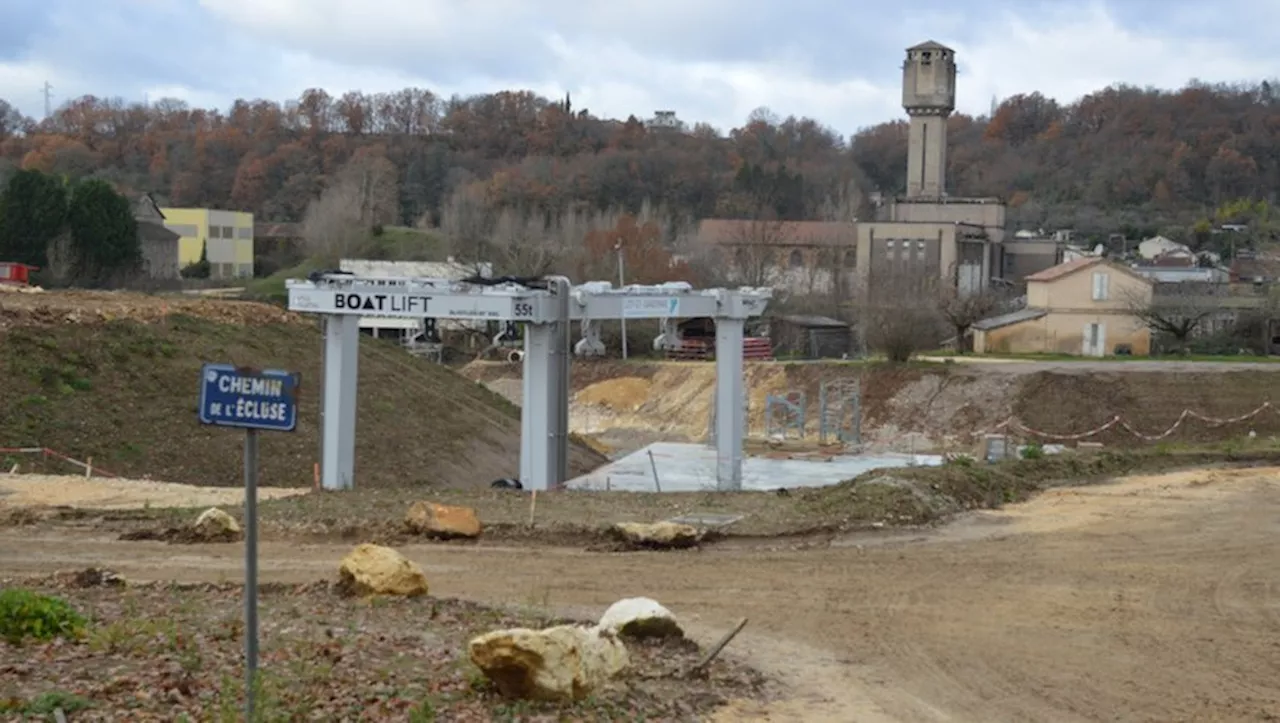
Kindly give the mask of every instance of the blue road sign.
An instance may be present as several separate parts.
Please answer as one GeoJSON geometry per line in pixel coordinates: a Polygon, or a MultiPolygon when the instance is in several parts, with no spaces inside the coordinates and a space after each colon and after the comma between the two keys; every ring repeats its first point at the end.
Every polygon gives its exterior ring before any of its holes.
{"type": "Polygon", "coordinates": [[[275,431],[294,431],[297,421],[297,400],[300,382],[300,374],[278,370],[255,370],[227,364],[205,364],[202,369],[199,420],[204,424],[275,431]]]}

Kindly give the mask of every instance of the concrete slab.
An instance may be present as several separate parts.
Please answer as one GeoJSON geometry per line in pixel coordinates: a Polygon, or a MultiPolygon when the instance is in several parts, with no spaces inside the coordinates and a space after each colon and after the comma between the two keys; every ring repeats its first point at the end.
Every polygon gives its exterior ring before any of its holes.
{"type": "Polygon", "coordinates": [[[733,524],[743,519],[745,515],[736,515],[712,513],[700,513],[696,512],[671,518],[666,521],[678,524],[684,524],[699,527],[720,529],[733,524]]]}
{"type": "MultiPolygon", "coordinates": [[[[714,448],[697,444],[664,442],[650,445],[567,483],[570,489],[611,490],[635,492],[657,492],[653,470],[656,466],[661,492],[716,490],[716,456],[714,448]]],[[[909,466],[940,466],[943,457],[936,455],[885,454],[842,455],[820,460],[808,459],[775,459],[749,456],[743,462],[743,489],[757,491],[796,487],[821,487],[839,483],[873,469],[909,466]]]]}

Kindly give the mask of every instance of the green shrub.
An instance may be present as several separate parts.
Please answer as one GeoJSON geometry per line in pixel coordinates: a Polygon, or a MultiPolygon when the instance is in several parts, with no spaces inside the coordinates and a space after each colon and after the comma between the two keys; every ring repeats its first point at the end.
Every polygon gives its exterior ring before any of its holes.
{"type": "Polygon", "coordinates": [[[21,588],[8,588],[0,592],[0,637],[11,644],[18,645],[28,638],[40,641],[49,640],[59,636],[74,638],[84,634],[86,620],[69,603],[59,598],[40,594],[21,588]]]}
{"type": "Polygon", "coordinates": [[[1038,443],[1033,443],[1025,446],[1022,451],[1021,458],[1027,460],[1042,460],[1045,455],[1043,446],[1038,443]]]}

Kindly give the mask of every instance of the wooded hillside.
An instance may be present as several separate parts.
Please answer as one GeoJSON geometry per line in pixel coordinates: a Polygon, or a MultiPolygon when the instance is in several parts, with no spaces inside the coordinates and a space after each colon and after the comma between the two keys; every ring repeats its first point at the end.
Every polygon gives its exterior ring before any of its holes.
{"type": "MultiPolygon", "coordinates": [[[[564,100],[552,101],[523,91],[445,100],[420,88],[386,94],[306,92],[295,102],[238,101],[224,113],[165,100],[146,106],[87,97],[66,104],[50,118],[35,124],[0,99],[0,182],[17,168],[108,179],[127,192],[152,191],[167,205],[249,209],[262,220],[298,221],[331,178],[356,155],[394,170],[399,204],[390,214],[404,226],[437,216],[455,191],[483,197],[490,206],[557,213],[572,209],[638,209],[644,200],[690,218],[774,216],[788,219],[827,218],[851,196],[865,201],[869,191],[899,192],[905,184],[906,124],[898,120],[862,130],[850,142],[812,119],[780,118],[762,110],[726,135],[704,124],[660,129],[634,117],[623,121],[598,118],[564,100]]],[[[1019,227],[1074,227],[1085,234],[1190,225],[1226,202],[1244,198],[1274,199],[1280,184],[1280,92],[1266,82],[1247,87],[1192,85],[1174,92],[1121,87],[1107,88],[1064,107],[1037,94],[1007,98],[990,118],[956,115],[951,119],[950,186],[953,194],[1006,196],[1019,227]]]]}

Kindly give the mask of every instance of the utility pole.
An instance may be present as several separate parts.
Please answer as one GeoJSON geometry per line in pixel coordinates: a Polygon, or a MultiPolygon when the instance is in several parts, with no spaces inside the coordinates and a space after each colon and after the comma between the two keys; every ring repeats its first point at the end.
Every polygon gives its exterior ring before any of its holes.
{"type": "Polygon", "coordinates": [[[44,100],[44,116],[47,120],[51,115],[52,109],[51,103],[53,86],[46,80],[43,85],[42,92],[44,100]]]}
{"type": "MultiPolygon", "coordinates": [[[[617,256],[619,283],[619,288],[625,288],[625,273],[624,256],[621,238],[615,244],[615,249],[617,256]]],[[[627,326],[625,314],[623,314],[621,320],[622,350],[622,356],[624,360],[628,358],[628,349],[627,326]]]]}

